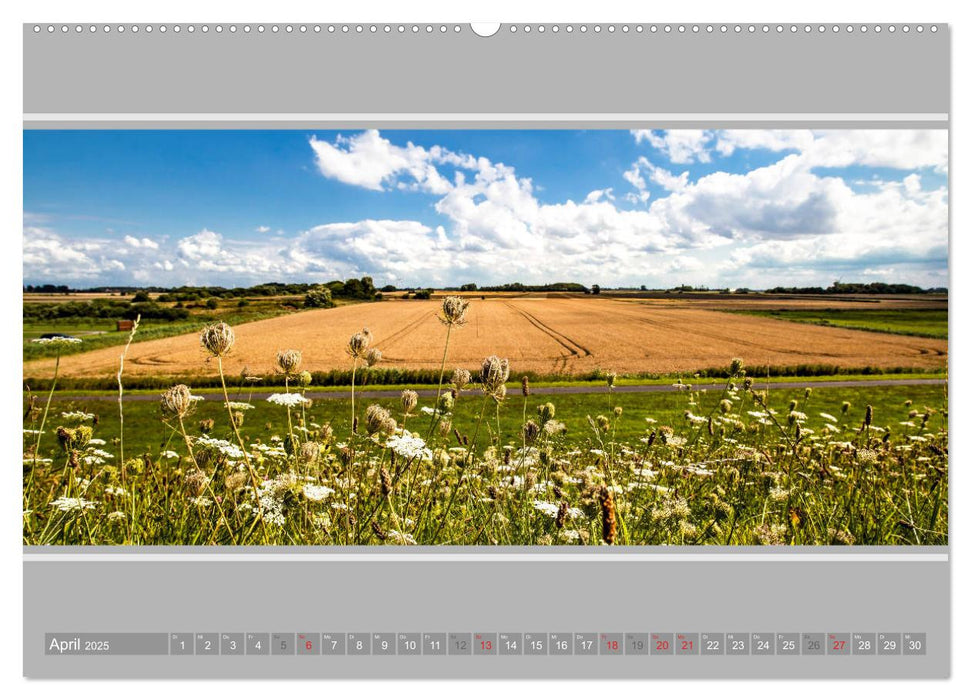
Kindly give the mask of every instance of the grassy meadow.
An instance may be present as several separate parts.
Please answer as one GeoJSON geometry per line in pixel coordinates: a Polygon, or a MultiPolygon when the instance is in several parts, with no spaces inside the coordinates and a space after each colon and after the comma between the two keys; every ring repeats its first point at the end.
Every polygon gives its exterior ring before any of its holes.
{"type": "MultiPolygon", "coordinates": [[[[528,382],[510,381],[516,363],[490,354],[474,367],[456,368],[448,352],[456,337],[475,328],[466,300],[443,299],[437,326],[427,331],[426,347],[437,347],[435,396],[419,397],[406,387],[397,398],[374,400],[361,397],[361,383],[385,361],[371,333],[363,329],[346,339],[345,364],[351,375],[351,398],[304,398],[315,389],[299,348],[275,354],[277,391],[267,398],[224,372],[224,362],[240,349],[234,329],[222,323],[204,327],[198,340],[225,390],[201,392],[181,383],[151,399],[25,392],[24,402],[24,544],[372,545],[445,544],[511,545],[778,544],[947,544],[948,532],[947,394],[945,385],[761,388],[740,359],[723,358],[725,379],[701,386],[681,382],[668,393],[621,393],[617,377],[606,371],[599,392],[534,395],[528,382]]],[[[88,341],[37,343],[56,355],[88,341]]]]}

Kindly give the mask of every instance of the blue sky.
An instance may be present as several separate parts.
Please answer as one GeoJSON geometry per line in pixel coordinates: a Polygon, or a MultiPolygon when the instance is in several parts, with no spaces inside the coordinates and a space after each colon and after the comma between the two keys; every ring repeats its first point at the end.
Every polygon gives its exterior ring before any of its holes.
{"type": "Polygon", "coordinates": [[[762,288],[779,284],[828,284],[835,279],[901,281],[930,286],[947,285],[947,137],[944,131],[595,130],[381,131],[118,131],[25,131],[24,136],[24,282],[81,286],[210,284],[237,285],[271,281],[320,281],[369,273],[380,284],[444,286],[465,283],[578,281],[587,284],[669,286],[677,284],[762,288]]]}

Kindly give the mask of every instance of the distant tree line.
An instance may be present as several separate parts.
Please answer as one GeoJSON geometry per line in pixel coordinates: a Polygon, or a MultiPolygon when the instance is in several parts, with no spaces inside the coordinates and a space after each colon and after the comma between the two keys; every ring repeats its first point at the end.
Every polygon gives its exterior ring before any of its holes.
{"type": "Polygon", "coordinates": [[[39,321],[74,318],[121,319],[134,319],[139,315],[144,319],[172,321],[185,320],[190,316],[186,309],[163,306],[156,302],[133,302],[111,299],[96,299],[88,301],[75,301],[60,303],[23,304],[23,321],[39,321]]]}
{"type": "Polygon", "coordinates": [[[918,286],[903,284],[891,284],[879,282],[867,283],[844,283],[837,281],[827,288],[817,287],[776,287],[765,290],[766,293],[783,294],[933,294],[947,293],[947,288],[929,288],[925,289],[918,286]]]}

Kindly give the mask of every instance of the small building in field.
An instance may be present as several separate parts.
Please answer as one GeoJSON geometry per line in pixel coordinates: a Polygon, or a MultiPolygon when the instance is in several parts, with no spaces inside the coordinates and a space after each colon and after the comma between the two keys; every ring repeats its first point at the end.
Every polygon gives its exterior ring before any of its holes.
{"type": "Polygon", "coordinates": [[[116,323],[116,331],[131,331],[133,327],[133,320],[117,320],[116,323]]]}

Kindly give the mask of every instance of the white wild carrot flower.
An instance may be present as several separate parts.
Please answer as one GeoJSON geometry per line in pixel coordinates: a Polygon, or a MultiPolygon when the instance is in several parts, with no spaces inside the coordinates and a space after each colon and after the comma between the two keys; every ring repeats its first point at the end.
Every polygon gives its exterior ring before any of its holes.
{"type": "Polygon", "coordinates": [[[50,506],[64,512],[82,512],[88,510],[92,510],[96,507],[97,502],[78,497],[62,496],[51,502],[50,506]]]}
{"type": "Polygon", "coordinates": [[[416,433],[412,433],[406,430],[402,430],[388,438],[385,444],[388,449],[390,449],[398,455],[407,459],[419,458],[425,460],[431,460],[432,456],[431,451],[427,448],[424,440],[416,433]]]}
{"type": "Polygon", "coordinates": [[[66,420],[81,422],[85,422],[93,420],[96,414],[79,411],[70,411],[68,412],[62,412],[61,417],[66,420]]]}
{"type": "Polygon", "coordinates": [[[299,393],[282,394],[276,393],[268,397],[266,401],[280,406],[291,407],[296,407],[304,404],[309,401],[299,393]]]}
{"type": "Polygon", "coordinates": [[[82,343],[82,339],[69,336],[55,336],[53,337],[32,339],[31,342],[36,344],[54,347],[66,347],[82,343]]]}
{"type": "Polygon", "coordinates": [[[303,487],[303,493],[306,498],[311,501],[318,502],[325,500],[329,496],[334,493],[334,489],[320,485],[308,484],[303,487]]]}

